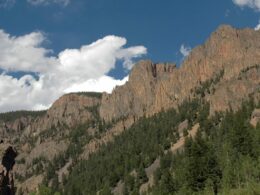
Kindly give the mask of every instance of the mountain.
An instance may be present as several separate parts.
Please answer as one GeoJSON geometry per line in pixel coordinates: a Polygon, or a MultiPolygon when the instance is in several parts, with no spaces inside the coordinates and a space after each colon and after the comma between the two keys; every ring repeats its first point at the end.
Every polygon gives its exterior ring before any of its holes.
{"type": "Polygon", "coordinates": [[[134,66],[129,76],[129,80],[125,85],[117,87],[113,90],[112,94],[87,92],[67,94],[59,98],[47,111],[35,112],[23,111],[0,114],[0,132],[3,144],[10,144],[17,149],[18,155],[13,169],[15,185],[17,189],[17,194],[27,194],[38,189],[40,194],[44,192],[54,194],[51,189],[69,194],[92,194],[96,191],[100,194],[135,194],[148,192],[156,194],[185,193],[200,192],[213,189],[211,193],[216,193],[220,190],[242,188],[249,184],[260,185],[259,176],[248,175],[246,179],[238,181],[236,175],[232,185],[224,188],[223,181],[230,182],[227,178],[232,174],[243,174],[239,172],[225,173],[229,170],[224,162],[232,159],[219,157],[226,152],[237,154],[242,164],[247,162],[249,167],[237,165],[237,169],[244,168],[259,174],[259,167],[251,162],[260,162],[257,157],[259,145],[259,128],[257,124],[260,120],[259,110],[260,92],[260,32],[252,29],[235,29],[227,25],[221,25],[204,44],[193,49],[189,55],[179,67],[170,63],[154,63],[149,60],[142,60],[134,66]],[[192,170],[196,169],[205,175],[200,181],[194,180],[200,173],[192,170]],[[188,179],[184,181],[185,187],[180,184],[184,175],[188,175],[188,179]],[[220,148],[219,143],[222,138],[227,148],[220,148]],[[205,165],[206,169],[198,165],[186,163],[191,161],[205,165]],[[206,167],[205,159],[213,163],[212,167],[206,167]],[[243,133],[232,131],[230,129],[242,129],[243,133]],[[189,170],[190,175],[182,169],[189,170]],[[210,173],[211,168],[216,172],[210,173]],[[239,145],[243,146],[242,150],[239,145]]]}
{"type": "Polygon", "coordinates": [[[141,61],[134,67],[129,77],[129,82],[123,86],[115,89],[112,94],[103,95],[100,110],[101,117],[108,121],[122,117],[130,116],[139,117],[145,115],[151,115],[167,108],[175,107],[186,99],[196,96],[199,91],[194,89],[202,87],[207,88],[203,94],[211,105],[211,112],[228,109],[229,105],[236,107],[240,104],[241,100],[249,94],[255,92],[259,86],[259,72],[257,72],[260,62],[260,44],[258,40],[260,39],[260,33],[251,29],[238,30],[226,25],[219,27],[210,37],[204,45],[199,46],[192,50],[190,54],[178,69],[174,64],[155,64],[150,61],[141,61]]]}

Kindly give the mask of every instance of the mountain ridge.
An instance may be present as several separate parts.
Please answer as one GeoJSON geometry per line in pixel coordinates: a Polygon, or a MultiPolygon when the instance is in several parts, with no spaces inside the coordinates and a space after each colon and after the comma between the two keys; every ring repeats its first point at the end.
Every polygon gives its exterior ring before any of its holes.
{"type": "Polygon", "coordinates": [[[18,162],[14,168],[18,179],[19,177],[18,188],[28,193],[33,185],[35,189],[47,176],[45,172],[53,161],[58,161],[57,158],[64,159],[57,167],[56,171],[63,170],[64,174],[68,174],[68,163],[72,168],[79,160],[87,159],[101,147],[111,142],[141,118],[149,117],[172,108],[178,109],[186,100],[200,99],[209,103],[210,115],[221,111],[238,109],[244,100],[252,98],[257,102],[260,98],[260,32],[252,29],[235,29],[228,25],[221,25],[204,44],[194,48],[179,68],[173,63],[154,63],[149,60],[140,60],[133,68],[125,85],[116,87],[111,94],[103,93],[77,93],[67,94],[61,97],[45,112],[34,117],[32,113],[10,121],[0,120],[0,132],[4,141],[10,143],[18,148],[18,162]]]}
{"type": "MultiPolygon", "coordinates": [[[[175,107],[184,100],[195,94],[191,90],[210,79],[215,75],[224,70],[223,78],[220,78],[225,82],[230,81],[246,67],[260,64],[260,54],[259,50],[260,46],[259,41],[260,37],[260,33],[251,29],[246,29],[238,30],[226,25],[222,25],[216,30],[204,44],[193,49],[179,68],[172,68],[176,66],[174,65],[160,77],[160,73],[168,68],[168,64],[154,64],[150,61],[141,61],[134,67],[129,77],[129,81],[124,86],[116,88],[111,95],[103,95],[100,110],[100,114],[106,121],[110,121],[114,118],[119,118],[125,115],[131,115],[134,117],[139,117],[144,115],[144,109],[148,115],[153,114],[167,108],[175,107]],[[159,77],[153,77],[158,71],[159,77]],[[152,67],[160,66],[158,70],[152,67]],[[140,101],[143,105],[138,105],[140,101]],[[120,109],[118,105],[123,105],[120,109]],[[142,102],[142,96],[144,99],[142,102]],[[137,105],[134,105],[135,101],[137,105]]],[[[213,112],[227,109],[229,105],[222,102],[223,106],[213,106],[213,112]]],[[[249,92],[247,91],[242,94],[243,98],[249,92]]]]}

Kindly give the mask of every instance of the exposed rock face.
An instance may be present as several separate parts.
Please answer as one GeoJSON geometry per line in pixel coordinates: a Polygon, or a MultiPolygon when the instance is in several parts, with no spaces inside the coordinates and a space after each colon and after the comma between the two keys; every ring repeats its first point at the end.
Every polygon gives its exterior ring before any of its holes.
{"type": "Polygon", "coordinates": [[[92,97],[87,95],[81,94],[67,94],[58,99],[47,112],[47,113],[42,116],[34,118],[30,116],[21,117],[13,121],[0,121],[0,137],[10,140],[15,140],[13,139],[26,136],[37,135],[42,131],[61,126],[65,126],[71,128],[77,125],[82,124],[94,118],[91,108],[99,105],[101,100],[97,97],[92,97]]]}
{"type": "Polygon", "coordinates": [[[50,161],[54,159],[55,155],[57,155],[62,152],[64,152],[67,148],[69,144],[64,141],[57,142],[53,141],[47,141],[40,144],[33,148],[31,152],[27,155],[27,163],[30,164],[32,160],[38,158],[43,157],[50,161]]]}
{"type": "Polygon", "coordinates": [[[75,126],[86,122],[93,119],[93,115],[89,109],[100,104],[100,99],[95,97],[90,97],[86,95],[71,94],[67,94],[58,99],[47,112],[45,116],[39,118],[33,122],[27,127],[25,131],[25,135],[35,134],[39,134],[41,131],[62,125],[71,128],[75,126]]]}
{"type": "MultiPolygon", "coordinates": [[[[69,141],[66,137],[73,128],[81,124],[83,124],[93,119],[96,115],[97,106],[100,104],[100,98],[97,96],[84,93],[82,94],[67,94],[58,99],[46,113],[40,116],[35,117],[29,116],[18,118],[13,121],[8,121],[0,120],[0,131],[1,137],[14,143],[19,150],[19,155],[17,158],[19,162],[14,167],[14,171],[17,176],[16,185],[18,191],[27,194],[37,189],[38,185],[42,183],[44,176],[41,172],[36,175],[32,172],[41,164],[46,167],[46,162],[39,162],[39,164],[32,164],[38,159],[43,159],[46,161],[52,162],[55,157],[65,152],[69,145],[69,141]],[[20,182],[21,177],[26,179],[20,182]]],[[[0,167],[5,178],[10,178],[8,181],[8,185],[12,185],[13,189],[13,183],[12,172],[7,172],[4,168],[0,167]]],[[[6,183],[7,179],[2,180],[6,183]]]]}
{"type": "Polygon", "coordinates": [[[33,121],[31,117],[22,117],[20,118],[19,118],[14,121],[4,122],[0,121],[0,136],[3,138],[10,138],[8,139],[14,138],[14,135],[22,133],[22,132],[24,129],[26,127],[33,121]]]}
{"type": "MultiPolygon", "coordinates": [[[[152,187],[155,183],[154,178],[154,174],[156,170],[160,167],[160,159],[158,156],[157,158],[149,167],[145,168],[145,171],[148,178],[148,181],[140,186],[139,190],[139,194],[146,194],[150,187],[152,187]]],[[[187,137],[194,138],[196,135],[201,124],[197,123],[188,131],[188,135],[180,135],[180,139],[174,144],[171,146],[169,150],[165,150],[164,153],[172,152],[174,154],[178,152],[182,152],[184,150],[185,138],[187,137]]],[[[184,120],[179,126],[179,128],[182,127],[187,126],[184,128],[188,128],[187,120],[184,120]]]]}
{"type": "Polygon", "coordinates": [[[94,153],[103,145],[113,141],[115,136],[117,136],[121,134],[124,130],[130,128],[131,126],[134,122],[132,118],[127,118],[129,119],[122,120],[117,123],[110,129],[101,136],[101,138],[97,139],[93,139],[86,145],[85,146],[82,154],[81,155],[81,159],[88,159],[90,155],[90,154],[94,153]]]}
{"type": "Polygon", "coordinates": [[[15,163],[15,159],[17,155],[17,153],[15,149],[10,145],[9,144],[1,143],[0,146],[0,156],[1,160],[0,169],[0,194],[9,195],[14,195],[15,193],[14,183],[13,174],[12,170],[15,163]]]}
{"type": "Polygon", "coordinates": [[[193,90],[202,83],[210,79],[224,70],[224,74],[220,81],[219,88],[213,90],[217,91],[214,97],[208,97],[212,106],[211,111],[220,110],[225,110],[232,101],[232,106],[236,106],[239,101],[254,91],[259,87],[259,71],[252,73],[252,78],[248,75],[246,79],[236,83],[241,72],[245,68],[253,65],[260,64],[260,31],[256,31],[249,29],[238,30],[226,25],[218,28],[204,44],[195,48],[179,68],[174,68],[174,65],[164,64],[154,64],[150,61],[141,61],[134,67],[127,83],[123,86],[116,88],[111,95],[105,94],[102,99],[102,103],[100,109],[100,115],[107,121],[127,116],[139,117],[145,115],[149,115],[171,107],[175,107],[185,99],[194,96],[193,90]],[[227,89],[222,89],[223,85],[227,89]],[[229,93],[231,88],[233,92],[229,93]],[[234,95],[236,102],[232,97],[234,95]],[[240,86],[240,90],[236,89],[240,86]],[[225,97],[222,99],[218,97],[225,97]],[[250,85],[249,90],[247,87],[250,85]]]}
{"type": "MultiPolygon", "coordinates": [[[[246,71],[243,71],[236,76],[228,80],[223,80],[218,83],[215,87],[215,92],[207,95],[206,99],[210,102],[210,106],[211,114],[216,111],[222,111],[228,109],[229,109],[230,106],[234,109],[238,108],[243,100],[250,95],[254,97],[260,96],[259,95],[260,89],[260,66],[251,66],[254,67],[246,71]]],[[[259,99],[259,97],[258,98],[255,99],[259,99]]]]}
{"type": "Polygon", "coordinates": [[[33,176],[31,177],[27,180],[21,185],[19,185],[19,188],[18,188],[20,192],[24,192],[24,194],[28,194],[35,191],[43,181],[43,175],[39,175],[37,176],[33,176]]]}
{"type": "Polygon", "coordinates": [[[116,88],[111,95],[107,94],[103,95],[100,109],[100,113],[101,117],[107,121],[111,121],[112,119],[116,119],[129,116],[138,117],[143,115],[147,113],[147,109],[149,109],[157,106],[153,104],[159,104],[155,101],[155,97],[157,97],[159,101],[166,98],[158,96],[163,96],[166,94],[162,93],[158,94],[157,91],[163,91],[165,87],[161,85],[162,82],[169,80],[176,68],[176,64],[154,64],[150,61],[141,61],[136,64],[131,73],[129,77],[129,81],[123,86],[116,88]]]}
{"type": "Polygon", "coordinates": [[[251,118],[250,122],[252,126],[256,127],[259,122],[260,124],[260,109],[255,109],[252,114],[251,117],[251,118]]]}
{"type": "Polygon", "coordinates": [[[82,95],[73,94],[69,94],[63,96],[54,103],[47,113],[47,118],[48,118],[52,119],[52,123],[55,124],[62,123],[60,124],[65,124],[70,127],[77,125],[77,124],[86,122],[92,118],[93,116],[91,112],[87,109],[86,108],[97,106],[100,102],[101,101],[97,98],[90,97],[82,95]]]}
{"type": "Polygon", "coordinates": [[[188,120],[187,119],[185,120],[178,125],[178,132],[180,137],[183,137],[184,131],[184,130],[188,128],[188,120]]]}

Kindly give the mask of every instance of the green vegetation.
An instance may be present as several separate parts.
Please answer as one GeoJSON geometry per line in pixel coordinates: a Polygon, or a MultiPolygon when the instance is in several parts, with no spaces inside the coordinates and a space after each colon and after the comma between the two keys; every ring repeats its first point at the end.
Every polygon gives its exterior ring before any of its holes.
{"type": "Polygon", "coordinates": [[[258,64],[256,64],[245,68],[241,70],[241,73],[245,73],[252,69],[259,69],[260,67],[260,65],[258,64]]]}
{"type": "Polygon", "coordinates": [[[201,96],[199,97],[204,97],[206,94],[210,94],[211,90],[214,94],[215,90],[214,85],[215,85],[220,82],[221,78],[223,78],[224,74],[224,70],[222,70],[212,78],[201,83],[201,85],[199,87],[195,88],[195,94],[201,96]]]}
{"type": "Polygon", "coordinates": [[[238,80],[242,80],[242,76],[243,78],[245,74],[249,71],[253,69],[259,70],[260,69],[260,65],[258,64],[256,64],[245,68],[241,70],[238,76],[238,80]]]}
{"type": "MultiPolygon", "coordinates": [[[[89,121],[74,128],[70,129],[64,124],[60,124],[56,127],[51,127],[51,128],[41,132],[38,136],[29,136],[26,138],[26,142],[29,143],[33,148],[39,137],[44,140],[55,137],[56,140],[65,140],[69,143],[68,147],[66,151],[59,154],[51,161],[45,158],[41,157],[33,159],[31,163],[27,167],[28,170],[25,175],[14,174],[19,181],[24,181],[34,175],[43,174],[44,176],[43,184],[46,186],[50,183],[53,184],[50,186],[54,189],[58,189],[60,186],[58,181],[57,170],[61,169],[64,166],[72,159],[72,167],[77,163],[79,155],[83,152],[83,147],[92,139],[99,136],[114,124],[105,124],[100,118],[98,112],[99,105],[91,107],[86,107],[87,110],[92,113],[93,119],[89,121]],[[97,129],[94,135],[91,135],[86,131],[90,128],[97,128],[97,129]]],[[[26,159],[22,159],[17,162],[19,164],[24,164],[26,159]]],[[[67,179],[64,175],[64,181],[67,179]]]]}
{"type": "MultiPolygon", "coordinates": [[[[90,126],[90,123],[85,123],[87,124],[81,125],[71,131],[67,137],[69,141],[69,145],[67,149],[64,153],[60,153],[60,154],[54,157],[53,161],[47,161],[45,170],[48,170],[45,173],[44,181],[43,183],[47,185],[49,181],[52,181],[52,187],[57,189],[58,187],[58,180],[56,170],[60,169],[61,168],[68,162],[70,158],[76,160],[78,155],[82,152],[82,149],[84,145],[90,141],[93,137],[89,135],[86,131],[90,126]]],[[[37,164],[36,168],[37,168],[39,164],[37,161],[36,165],[37,164]]],[[[42,168],[40,171],[41,172],[45,171],[42,168]]],[[[32,162],[36,162],[35,160],[32,162]]]]}
{"type": "Polygon", "coordinates": [[[85,96],[99,98],[99,100],[102,96],[102,93],[96,92],[79,92],[75,93],[71,93],[71,94],[84,95],[85,96]]]}
{"type": "Polygon", "coordinates": [[[124,194],[138,194],[141,184],[145,183],[148,179],[145,173],[145,168],[152,164],[156,158],[161,157],[160,167],[154,174],[155,182],[155,186],[149,190],[151,194],[236,194],[259,194],[260,174],[260,124],[254,129],[249,123],[250,116],[255,106],[252,101],[243,103],[242,108],[236,112],[231,111],[224,113],[218,113],[213,117],[209,117],[209,105],[196,99],[184,102],[178,109],[178,113],[174,108],[166,112],[161,112],[150,118],[142,118],[135,124],[121,135],[115,138],[114,142],[101,147],[100,151],[90,156],[89,160],[85,161],[81,161],[73,168],[71,173],[64,184],[64,194],[94,194],[99,191],[102,194],[110,194],[111,190],[115,187],[120,180],[125,183],[124,188],[124,194]],[[165,153],[172,143],[175,143],[179,136],[176,129],[179,123],[188,118],[190,127],[199,121],[200,129],[195,139],[187,138],[185,144],[184,151],[174,155],[169,152],[165,153]]]}
{"type": "Polygon", "coordinates": [[[260,187],[259,189],[260,180],[260,124],[257,128],[253,128],[248,122],[254,106],[252,102],[243,103],[242,108],[236,112],[231,111],[226,113],[219,113],[211,118],[206,118],[200,122],[201,127],[199,132],[194,140],[190,139],[186,140],[184,152],[176,155],[166,155],[162,157],[161,163],[161,167],[156,174],[156,185],[151,191],[152,194],[237,194],[260,194],[260,187]],[[168,159],[168,166],[162,166],[164,160],[168,159]],[[164,178],[168,178],[165,182],[164,178]]]}
{"type": "Polygon", "coordinates": [[[208,104],[201,102],[198,100],[192,100],[194,101],[186,102],[178,108],[179,114],[176,110],[172,109],[166,112],[162,112],[150,118],[142,118],[134,125],[120,136],[116,137],[114,142],[102,147],[99,152],[91,155],[89,160],[79,162],[73,169],[65,185],[65,194],[93,194],[98,191],[104,192],[108,187],[110,188],[115,186],[119,180],[127,181],[129,184],[124,191],[129,192],[137,192],[141,184],[147,181],[147,178],[144,169],[150,165],[158,156],[163,155],[164,151],[170,147],[171,143],[175,143],[179,135],[176,130],[176,126],[185,119],[188,119],[190,123],[197,122],[200,118],[204,118],[203,114],[208,113],[208,104]],[[134,171],[136,172],[136,177],[130,174],[134,171]]]}
{"type": "Polygon", "coordinates": [[[57,192],[50,188],[45,186],[46,185],[43,185],[39,186],[39,191],[37,193],[35,192],[30,193],[29,195],[37,195],[35,194],[40,195],[61,195],[61,193],[57,192]]]}
{"type": "Polygon", "coordinates": [[[0,121],[10,122],[22,117],[26,117],[29,116],[35,118],[39,116],[41,116],[45,114],[46,112],[46,110],[42,111],[17,111],[4,113],[0,113],[0,121]]]}
{"type": "MultiPolygon", "coordinates": [[[[186,100],[176,109],[166,110],[148,118],[144,117],[138,120],[132,127],[125,131],[112,142],[101,147],[99,151],[91,155],[88,160],[79,160],[79,156],[83,151],[83,147],[92,139],[99,136],[114,124],[104,124],[98,114],[98,106],[86,108],[95,116],[93,120],[66,133],[63,138],[69,141],[68,149],[55,157],[53,162],[41,157],[32,160],[30,173],[24,176],[15,176],[20,182],[33,175],[44,174],[44,181],[39,190],[39,194],[80,194],[110,194],[119,181],[124,183],[124,194],[139,194],[140,186],[148,181],[145,169],[160,157],[160,167],[155,171],[154,176],[155,185],[148,192],[155,195],[185,194],[260,194],[260,123],[255,129],[250,125],[249,120],[254,107],[260,107],[251,100],[243,103],[240,110],[236,111],[231,110],[224,113],[217,113],[213,116],[209,117],[209,104],[199,99],[186,100]],[[179,139],[178,125],[186,119],[188,120],[188,128],[183,131],[186,136],[194,124],[199,123],[200,128],[195,139],[186,138],[183,151],[173,154],[167,150],[179,139]],[[61,185],[58,181],[57,171],[65,165],[72,158],[71,174],[64,178],[61,185]],[[95,135],[88,135],[87,129],[93,127],[98,129],[95,135]]],[[[205,95],[204,90],[212,89],[212,85],[218,83],[224,73],[220,72],[219,76],[208,82],[201,89],[205,95]]],[[[53,128],[47,131],[42,132],[40,136],[45,139],[56,135],[57,129],[53,128]]],[[[24,158],[17,163],[24,164],[24,158]]]]}

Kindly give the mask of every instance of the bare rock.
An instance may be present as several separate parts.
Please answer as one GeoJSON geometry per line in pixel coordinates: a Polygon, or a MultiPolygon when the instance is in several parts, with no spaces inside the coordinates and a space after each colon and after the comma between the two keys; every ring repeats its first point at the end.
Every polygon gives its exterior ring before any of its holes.
{"type": "Polygon", "coordinates": [[[195,88],[201,86],[202,83],[212,78],[220,72],[224,70],[224,74],[220,81],[224,85],[224,89],[219,88],[211,101],[212,111],[225,110],[231,102],[234,107],[241,104],[241,100],[245,98],[259,86],[259,74],[257,73],[252,77],[247,77],[247,81],[242,82],[242,89],[238,90],[240,83],[235,81],[244,69],[260,63],[260,31],[256,31],[252,29],[235,29],[227,25],[221,25],[210,37],[204,44],[193,49],[190,54],[179,68],[175,68],[175,64],[155,64],[150,61],[141,61],[135,65],[129,77],[129,81],[123,86],[118,87],[110,94],[103,94],[100,110],[100,116],[106,121],[110,121],[114,119],[118,119],[129,116],[136,118],[146,115],[151,115],[165,109],[176,107],[186,99],[193,97],[195,88]],[[218,98],[224,96],[223,100],[218,98]]]}
{"type": "Polygon", "coordinates": [[[255,109],[252,114],[251,117],[250,124],[255,127],[256,127],[259,122],[260,124],[260,109],[255,109]]]}
{"type": "Polygon", "coordinates": [[[61,126],[64,126],[70,128],[77,126],[77,125],[85,123],[90,120],[94,118],[91,108],[100,105],[100,99],[96,97],[91,97],[86,95],[74,94],[67,94],[58,99],[47,112],[43,117],[38,118],[34,121],[28,125],[23,134],[23,136],[37,135],[42,131],[61,126]]]}
{"type": "Polygon", "coordinates": [[[124,193],[124,187],[125,185],[123,181],[121,179],[117,184],[115,188],[112,190],[112,194],[117,195],[123,195],[124,193]]]}
{"type": "Polygon", "coordinates": [[[182,136],[183,138],[183,131],[188,128],[188,120],[187,119],[185,120],[179,124],[178,128],[178,132],[181,138],[182,136]]]}
{"type": "Polygon", "coordinates": [[[43,175],[39,175],[37,176],[33,176],[28,179],[24,182],[23,183],[23,184],[18,186],[18,191],[20,191],[24,193],[24,194],[28,194],[37,190],[39,186],[43,181],[43,175]]]}
{"type": "Polygon", "coordinates": [[[58,142],[51,140],[53,141],[50,141],[44,142],[40,144],[33,148],[31,152],[27,155],[26,160],[27,158],[27,164],[30,164],[33,160],[34,159],[42,157],[47,159],[48,160],[52,161],[54,158],[56,156],[62,152],[66,151],[67,147],[68,147],[68,143],[66,141],[62,141],[58,142]]]}
{"type": "Polygon", "coordinates": [[[148,178],[148,181],[140,186],[139,193],[142,194],[143,194],[148,191],[148,189],[154,185],[155,183],[154,178],[154,174],[156,170],[160,167],[160,158],[157,158],[150,166],[145,169],[146,174],[148,178]]]}

